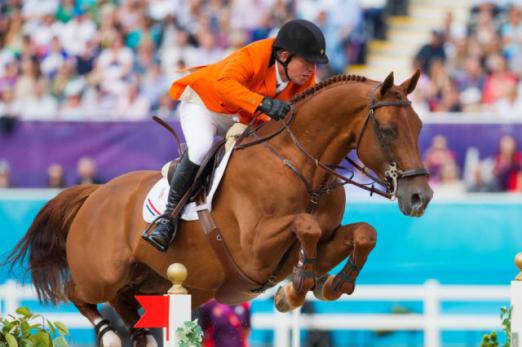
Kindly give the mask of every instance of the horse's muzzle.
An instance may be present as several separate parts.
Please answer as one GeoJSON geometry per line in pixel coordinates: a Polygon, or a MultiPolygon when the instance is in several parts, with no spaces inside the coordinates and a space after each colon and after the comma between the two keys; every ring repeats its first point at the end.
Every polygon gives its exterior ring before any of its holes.
{"type": "Polygon", "coordinates": [[[397,196],[400,209],[406,216],[418,217],[422,216],[433,196],[433,191],[428,183],[428,178],[419,176],[420,177],[416,177],[400,179],[398,183],[398,187],[397,196]]]}

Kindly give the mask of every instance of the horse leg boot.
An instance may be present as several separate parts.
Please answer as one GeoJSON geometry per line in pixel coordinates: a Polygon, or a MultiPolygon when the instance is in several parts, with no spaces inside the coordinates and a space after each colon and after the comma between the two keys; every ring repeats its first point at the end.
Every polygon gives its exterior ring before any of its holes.
{"type": "Polygon", "coordinates": [[[317,244],[322,234],[322,232],[316,220],[309,214],[299,214],[291,225],[291,229],[294,233],[299,241],[301,246],[297,266],[293,269],[292,282],[278,289],[275,298],[276,308],[281,312],[287,312],[301,306],[304,302],[307,292],[313,289],[315,285],[317,248],[317,244]]]}
{"type": "Polygon", "coordinates": [[[184,195],[191,186],[194,180],[196,174],[199,168],[199,165],[192,163],[188,156],[188,152],[185,152],[177,166],[174,173],[170,184],[170,188],[165,212],[155,221],[156,226],[152,232],[147,236],[145,232],[142,237],[160,251],[165,252],[168,248],[176,234],[179,220],[179,215],[172,220],[170,216],[184,195]]]}
{"type": "Polygon", "coordinates": [[[69,298],[73,304],[77,307],[81,314],[89,320],[94,327],[96,336],[97,347],[122,347],[122,342],[120,337],[116,333],[112,327],[109,321],[104,319],[99,312],[96,305],[83,302],[75,297],[74,294],[69,294],[69,298]]]}
{"type": "Polygon", "coordinates": [[[325,273],[351,254],[351,256],[341,271],[335,276],[326,274],[318,278],[316,287],[314,289],[314,295],[321,300],[337,300],[343,293],[352,294],[355,288],[355,281],[366,261],[369,254],[375,246],[376,242],[376,232],[374,228],[366,223],[356,223],[337,228],[332,239],[326,243],[319,245],[318,253],[322,255],[318,260],[318,273],[325,273]]]}

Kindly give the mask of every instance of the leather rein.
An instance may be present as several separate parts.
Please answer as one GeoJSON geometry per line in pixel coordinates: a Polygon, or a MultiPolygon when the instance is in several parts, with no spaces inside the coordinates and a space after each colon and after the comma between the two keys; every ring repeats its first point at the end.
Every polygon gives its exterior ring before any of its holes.
{"type": "MultiPolygon", "coordinates": [[[[266,147],[288,167],[304,184],[309,196],[309,203],[306,212],[311,213],[317,205],[320,196],[346,184],[351,184],[365,190],[369,191],[371,195],[376,194],[392,200],[396,198],[399,179],[418,176],[430,176],[428,171],[425,167],[406,170],[400,169],[377,121],[375,114],[377,109],[385,107],[409,107],[412,103],[408,100],[396,101],[376,101],[375,95],[382,83],[375,85],[370,94],[369,112],[360,131],[357,140],[356,153],[359,157],[359,146],[369,124],[370,124],[378,140],[388,164],[384,174],[386,180],[382,180],[370,172],[370,169],[365,166],[361,166],[347,156],[346,160],[357,169],[374,181],[370,186],[353,180],[353,175],[349,178],[342,175],[335,171],[336,165],[326,165],[308,152],[290,129],[290,125],[296,117],[296,109],[292,105],[292,112],[288,121],[282,120],[282,127],[266,137],[261,137],[256,133],[265,123],[253,129],[245,131],[239,138],[235,147],[237,149],[244,149],[261,143],[266,147]],[[323,185],[314,190],[312,183],[292,164],[290,160],[281,155],[268,141],[283,132],[287,132],[295,146],[307,157],[315,163],[315,167],[322,169],[332,176],[338,179],[331,183],[323,185]],[[242,144],[242,139],[252,135],[257,139],[248,143],[242,144]],[[375,182],[387,189],[384,191],[374,187],[375,182]]],[[[257,115],[249,125],[250,129],[257,118],[257,115]]]]}

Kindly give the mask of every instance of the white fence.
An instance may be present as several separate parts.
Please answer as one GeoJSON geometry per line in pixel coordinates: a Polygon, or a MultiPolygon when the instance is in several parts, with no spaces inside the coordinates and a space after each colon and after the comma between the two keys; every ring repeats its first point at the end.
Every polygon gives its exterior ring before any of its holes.
{"type": "MultiPolygon", "coordinates": [[[[499,317],[500,309],[491,314],[441,314],[441,302],[504,302],[508,305],[510,294],[510,286],[471,286],[441,285],[434,281],[428,281],[423,285],[359,285],[353,296],[342,296],[340,300],[353,301],[384,301],[393,302],[418,301],[423,303],[423,313],[410,314],[302,314],[298,311],[289,314],[273,313],[255,313],[252,317],[252,328],[274,330],[275,334],[274,347],[300,346],[299,334],[300,330],[314,329],[321,330],[374,330],[378,329],[395,330],[415,330],[424,332],[426,347],[440,347],[440,331],[483,330],[502,329],[499,317]]],[[[0,289],[0,314],[13,313],[23,300],[36,300],[35,292],[29,287],[20,287],[14,282],[6,282],[0,289]]],[[[92,328],[85,318],[78,313],[52,313],[40,312],[51,320],[60,320],[71,328],[92,328]]],[[[255,300],[270,300],[271,292],[255,300]]],[[[311,294],[306,300],[315,300],[311,294]]]]}

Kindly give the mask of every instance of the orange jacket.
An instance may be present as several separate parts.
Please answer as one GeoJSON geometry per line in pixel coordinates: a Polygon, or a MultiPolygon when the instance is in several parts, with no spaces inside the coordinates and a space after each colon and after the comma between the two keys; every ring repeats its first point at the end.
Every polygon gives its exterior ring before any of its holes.
{"type": "MultiPolygon", "coordinates": [[[[207,108],[214,112],[228,114],[239,114],[241,122],[247,124],[252,118],[255,111],[265,96],[276,98],[276,77],[275,64],[269,66],[274,38],[269,38],[252,43],[234,52],[219,62],[198,68],[192,73],[174,82],[169,91],[172,98],[178,100],[187,86],[191,87],[199,96],[207,108]]],[[[315,84],[315,74],[313,74],[307,82],[300,86],[291,81],[279,95],[277,95],[277,99],[288,100],[296,94],[315,84]]],[[[269,118],[264,115],[265,121],[269,118]]]]}

